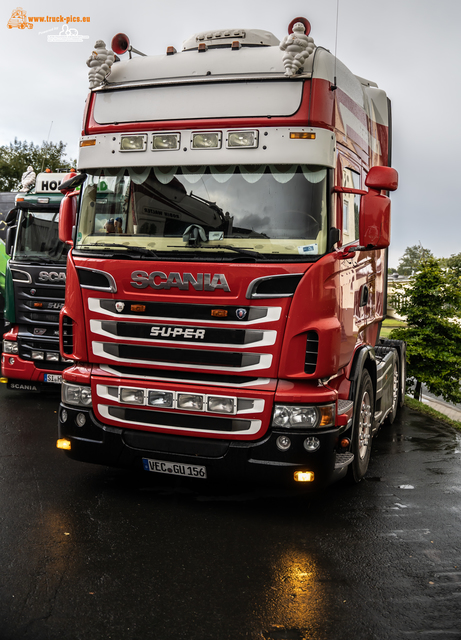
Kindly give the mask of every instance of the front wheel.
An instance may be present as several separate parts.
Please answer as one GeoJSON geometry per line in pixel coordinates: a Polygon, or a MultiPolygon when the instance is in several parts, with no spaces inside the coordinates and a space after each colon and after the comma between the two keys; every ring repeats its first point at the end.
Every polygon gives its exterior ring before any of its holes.
{"type": "Polygon", "coordinates": [[[372,439],[372,427],[374,408],[374,394],[372,382],[369,374],[367,370],[363,370],[360,383],[355,415],[351,450],[354,455],[354,459],[349,468],[349,475],[351,480],[356,483],[360,482],[364,476],[368,468],[371,453],[372,439]]]}

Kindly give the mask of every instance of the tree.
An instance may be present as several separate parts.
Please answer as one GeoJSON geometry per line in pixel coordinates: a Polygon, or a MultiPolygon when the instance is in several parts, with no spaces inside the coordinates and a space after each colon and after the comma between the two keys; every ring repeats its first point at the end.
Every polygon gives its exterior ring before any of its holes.
{"type": "Polygon", "coordinates": [[[414,397],[419,400],[422,384],[426,385],[430,392],[442,397],[449,402],[457,403],[461,402],[461,322],[461,280],[453,269],[443,269],[439,261],[430,256],[420,263],[418,272],[411,279],[409,285],[401,284],[392,301],[399,314],[406,317],[407,327],[392,330],[391,338],[403,340],[407,343],[407,373],[415,382],[414,397]]]}
{"type": "Polygon", "coordinates": [[[432,252],[428,249],[425,249],[420,243],[411,247],[407,247],[402,257],[400,258],[397,270],[400,275],[405,275],[410,276],[417,271],[422,260],[433,256],[432,252]]]}
{"type": "Polygon", "coordinates": [[[0,146],[0,191],[16,191],[20,188],[22,174],[26,171],[28,166],[32,166],[36,173],[43,171],[48,168],[52,171],[56,171],[63,170],[67,171],[76,166],[75,161],[70,161],[65,159],[65,149],[67,145],[61,141],[57,144],[50,142],[44,142],[40,145],[35,145],[31,142],[19,141],[16,137],[14,141],[8,145],[0,146]]]}

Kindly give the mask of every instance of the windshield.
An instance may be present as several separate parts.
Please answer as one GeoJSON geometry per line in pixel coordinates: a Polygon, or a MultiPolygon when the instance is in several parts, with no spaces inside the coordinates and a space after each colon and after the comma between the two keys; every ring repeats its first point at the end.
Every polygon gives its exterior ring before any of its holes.
{"type": "Polygon", "coordinates": [[[140,169],[101,170],[87,178],[81,198],[81,210],[76,245],[76,249],[132,252],[135,248],[147,250],[156,258],[168,254],[199,255],[200,259],[219,259],[235,257],[235,252],[245,253],[266,259],[277,256],[297,259],[319,255],[326,252],[327,238],[327,170],[322,167],[302,165],[159,167],[140,169]]]}
{"type": "Polygon", "coordinates": [[[13,258],[17,260],[23,260],[36,262],[51,263],[57,262],[64,263],[66,262],[68,247],[59,240],[58,233],[59,211],[45,211],[47,210],[33,211],[26,210],[21,212],[18,227],[17,236],[13,258]]]}

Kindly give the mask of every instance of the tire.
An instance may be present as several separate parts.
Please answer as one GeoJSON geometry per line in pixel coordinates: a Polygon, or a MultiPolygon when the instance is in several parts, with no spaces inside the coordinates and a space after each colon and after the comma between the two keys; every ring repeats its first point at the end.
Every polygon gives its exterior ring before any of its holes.
{"type": "Polygon", "coordinates": [[[392,410],[387,416],[385,420],[385,424],[391,425],[394,423],[398,410],[400,406],[401,384],[400,372],[399,359],[399,355],[396,351],[396,357],[394,365],[393,374],[392,404],[392,410]]]}
{"type": "Polygon", "coordinates": [[[348,472],[350,480],[355,483],[360,482],[364,476],[368,468],[371,453],[372,439],[372,428],[374,409],[374,394],[373,385],[368,371],[364,369],[361,377],[357,399],[353,430],[351,451],[354,455],[354,460],[349,466],[348,472]]]}

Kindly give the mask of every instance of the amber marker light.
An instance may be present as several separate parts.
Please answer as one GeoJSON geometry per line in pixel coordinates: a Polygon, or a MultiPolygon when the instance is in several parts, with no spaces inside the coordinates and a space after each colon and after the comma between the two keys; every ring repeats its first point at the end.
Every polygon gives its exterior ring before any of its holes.
{"type": "Polygon", "coordinates": [[[295,471],[294,474],[294,480],[297,482],[313,482],[314,480],[314,473],[310,471],[295,471]]]}
{"type": "Polygon", "coordinates": [[[81,140],[80,143],[80,147],[84,147],[95,146],[96,144],[96,139],[89,139],[85,140],[81,140]]]}
{"type": "Polygon", "coordinates": [[[0,377],[0,383],[6,384],[7,382],[8,384],[8,378],[4,377],[0,377]]]}
{"type": "Polygon", "coordinates": [[[306,132],[301,131],[297,132],[290,132],[290,138],[293,139],[310,139],[312,140],[316,138],[316,134],[313,132],[306,132]]]}
{"type": "Polygon", "coordinates": [[[212,309],[211,311],[211,315],[212,317],[216,317],[223,318],[228,316],[228,312],[227,310],[219,309],[212,309]]]}
{"type": "Polygon", "coordinates": [[[146,311],[146,307],[145,305],[135,304],[136,305],[131,305],[131,311],[136,312],[144,312],[146,311]]]}
{"type": "Polygon", "coordinates": [[[343,448],[348,448],[350,444],[350,440],[347,438],[345,438],[341,440],[340,445],[343,448]]]}
{"type": "Polygon", "coordinates": [[[71,441],[67,439],[63,438],[62,439],[58,439],[56,445],[58,449],[67,450],[71,450],[71,441]]]}

